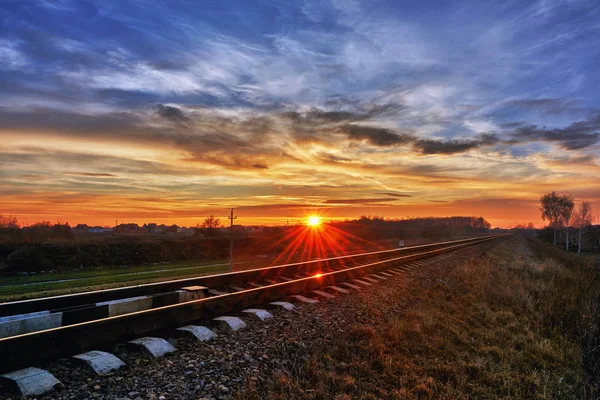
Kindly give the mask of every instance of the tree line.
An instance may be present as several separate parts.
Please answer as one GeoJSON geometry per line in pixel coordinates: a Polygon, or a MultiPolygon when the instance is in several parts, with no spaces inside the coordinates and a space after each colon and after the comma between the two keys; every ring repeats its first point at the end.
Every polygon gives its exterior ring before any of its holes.
{"type": "Polygon", "coordinates": [[[549,222],[553,229],[554,235],[553,244],[557,246],[557,233],[559,229],[564,229],[565,233],[565,250],[569,252],[570,232],[570,227],[576,230],[575,238],[578,248],[578,255],[580,255],[584,232],[592,226],[593,214],[591,203],[588,201],[582,201],[576,210],[574,198],[570,194],[560,195],[553,191],[545,194],[540,199],[540,210],[542,214],[542,219],[549,222]]]}

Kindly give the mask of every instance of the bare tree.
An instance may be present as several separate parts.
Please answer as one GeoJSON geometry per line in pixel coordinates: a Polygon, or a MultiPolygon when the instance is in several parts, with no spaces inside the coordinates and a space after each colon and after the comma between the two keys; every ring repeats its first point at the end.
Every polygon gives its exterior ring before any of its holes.
{"type": "Polygon", "coordinates": [[[4,228],[15,229],[19,227],[18,224],[17,218],[11,215],[4,215],[0,214],[0,228],[4,228]]]}
{"type": "Polygon", "coordinates": [[[574,201],[572,195],[565,195],[560,197],[560,205],[561,203],[560,212],[563,223],[565,227],[565,244],[566,250],[568,253],[569,241],[569,229],[574,207],[574,201]]]}
{"type": "Polygon", "coordinates": [[[214,215],[210,215],[210,216],[206,218],[203,222],[201,226],[202,229],[206,235],[207,236],[214,236],[216,233],[216,228],[221,227],[220,218],[215,218],[214,215]]]}
{"type": "Polygon", "coordinates": [[[577,230],[577,236],[576,236],[578,247],[578,255],[580,255],[583,238],[583,233],[585,229],[592,225],[593,215],[591,203],[587,201],[583,201],[573,217],[573,225],[577,230]]]}
{"type": "Polygon", "coordinates": [[[559,196],[554,192],[544,194],[540,199],[540,203],[541,205],[540,210],[542,213],[542,217],[543,221],[548,220],[552,226],[554,230],[554,244],[556,247],[556,235],[559,224],[561,219],[562,211],[562,205],[561,196],[559,196]]]}

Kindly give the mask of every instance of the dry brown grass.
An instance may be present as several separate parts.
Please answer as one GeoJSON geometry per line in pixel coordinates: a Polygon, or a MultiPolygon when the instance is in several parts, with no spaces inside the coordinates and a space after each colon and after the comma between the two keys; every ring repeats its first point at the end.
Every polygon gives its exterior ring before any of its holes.
{"type": "Polygon", "coordinates": [[[427,290],[416,290],[406,295],[414,297],[409,308],[402,313],[390,314],[372,307],[367,308],[373,316],[373,323],[355,325],[332,341],[316,341],[297,372],[285,371],[257,386],[251,384],[238,398],[305,399],[446,399],[479,398],[582,399],[599,397],[598,384],[591,378],[597,370],[598,358],[591,350],[598,344],[598,295],[600,291],[600,281],[597,270],[574,262],[566,267],[556,260],[547,257],[536,259],[523,238],[516,237],[499,244],[484,257],[466,262],[429,286],[427,290]]]}

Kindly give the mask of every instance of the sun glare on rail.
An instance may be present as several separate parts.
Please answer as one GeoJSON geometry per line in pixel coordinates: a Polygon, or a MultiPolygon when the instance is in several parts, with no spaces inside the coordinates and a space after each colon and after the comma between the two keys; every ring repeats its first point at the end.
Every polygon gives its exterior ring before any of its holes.
{"type": "Polygon", "coordinates": [[[310,216],[308,219],[308,225],[311,226],[315,227],[320,225],[321,223],[321,218],[317,216],[310,216]]]}

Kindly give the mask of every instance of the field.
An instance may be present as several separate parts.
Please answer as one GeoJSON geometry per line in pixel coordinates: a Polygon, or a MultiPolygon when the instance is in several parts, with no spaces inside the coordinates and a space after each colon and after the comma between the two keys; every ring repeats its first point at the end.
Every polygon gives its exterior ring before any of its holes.
{"type": "Polygon", "coordinates": [[[61,272],[31,275],[22,275],[2,278],[0,282],[0,302],[32,298],[119,287],[159,281],[167,279],[183,278],[225,272],[229,270],[228,260],[190,260],[179,262],[148,266],[149,265],[124,268],[114,268],[61,272]]]}
{"type": "MultiPolygon", "coordinates": [[[[209,260],[190,260],[158,263],[153,265],[140,265],[128,267],[101,267],[49,272],[42,272],[0,277],[0,302],[9,301],[112,288],[176,279],[227,272],[229,271],[229,261],[223,257],[209,260]]],[[[234,264],[234,270],[239,270],[264,267],[282,263],[304,261],[333,255],[333,252],[319,256],[313,253],[305,253],[304,249],[300,248],[293,254],[271,254],[259,256],[246,254],[236,256],[234,264]]],[[[357,246],[349,243],[344,250],[350,253],[357,253],[392,248],[398,243],[394,240],[379,240],[365,245],[357,246]]],[[[422,238],[408,240],[409,245],[418,245],[430,242],[422,238]]],[[[468,235],[456,235],[452,240],[463,239],[468,235]]]]}
{"type": "MultiPolygon", "coordinates": [[[[249,381],[245,390],[238,397],[242,399],[448,399],[469,398],[594,399],[599,395],[600,349],[600,273],[596,265],[583,263],[569,255],[561,255],[536,242],[528,243],[524,237],[513,237],[479,257],[466,260],[451,268],[442,266],[415,281],[396,287],[394,291],[364,298],[347,306],[357,316],[351,325],[327,323],[337,327],[310,341],[307,352],[302,355],[285,350],[277,356],[290,368],[282,368],[263,382],[249,381]]],[[[346,317],[332,309],[326,313],[336,320],[346,317]]]]}

